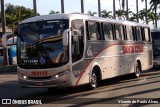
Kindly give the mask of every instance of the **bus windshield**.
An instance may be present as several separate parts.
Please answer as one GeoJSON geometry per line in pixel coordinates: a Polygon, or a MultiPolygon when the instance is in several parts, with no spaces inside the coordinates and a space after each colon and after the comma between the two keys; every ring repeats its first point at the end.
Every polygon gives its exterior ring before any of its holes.
{"type": "Polygon", "coordinates": [[[67,63],[69,59],[68,48],[68,46],[63,46],[62,39],[62,37],[63,31],[69,27],[69,22],[70,21],[62,19],[64,20],[58,20],[42,21],[27,23],[19,25],[18,31],[17,48],[17,55],[18,63],[17,61],[18,66],[19,66],[26,69],[33,68],[42,68],[57,67],[62,66],[62,65],[67,63]]]}

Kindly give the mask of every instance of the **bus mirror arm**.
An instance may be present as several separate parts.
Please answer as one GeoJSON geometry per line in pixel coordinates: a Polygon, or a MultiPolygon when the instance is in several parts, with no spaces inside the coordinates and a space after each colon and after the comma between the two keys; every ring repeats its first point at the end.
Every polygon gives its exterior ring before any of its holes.
{"type": "Polygon", "coordinates": [[[8,38],[9,38],[13,37],[13,33],[7,33],[3,35],[2,38],[2,44],[4,48],[7,48],[7,42],[8,38]]]}
{"type": "Polygon", "coordinates": [[[71,29],[66,29],[63,33],[63,45],[66,46],[70,43],[68,43],[69,39],[69,31],[70,33],[71,29]]]}

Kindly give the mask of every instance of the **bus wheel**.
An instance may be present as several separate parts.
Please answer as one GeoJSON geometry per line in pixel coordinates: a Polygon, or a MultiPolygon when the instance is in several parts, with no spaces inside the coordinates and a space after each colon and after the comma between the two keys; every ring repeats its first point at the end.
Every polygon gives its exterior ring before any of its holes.
{"type": "Polygon", "coordinates": [[[133,77],[134,75],[134,78],[138,78],[140,76],[141,72],[141,67],[140,62],[136,62],[136,64],[134,73],[133,77]]]}
{"type": "Polygon", "coordinates": [[[98,76],[95,70],[93,69],[91,77],[90,86],[91,89],[93,89],[97,88],[98,84],[98,76]]]}

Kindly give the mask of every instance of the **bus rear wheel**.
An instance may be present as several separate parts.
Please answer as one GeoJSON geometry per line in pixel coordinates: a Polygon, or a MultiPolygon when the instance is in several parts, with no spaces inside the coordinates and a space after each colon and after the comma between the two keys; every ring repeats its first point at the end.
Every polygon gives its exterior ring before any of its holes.
{"type": "Polygon", "coordinates": [[[135,77],[133,78],[138,78],[140,76],[141,72],[141,67],[140,62],[137,61],[135,66],[135,70],[133,76],[135,77]]]}

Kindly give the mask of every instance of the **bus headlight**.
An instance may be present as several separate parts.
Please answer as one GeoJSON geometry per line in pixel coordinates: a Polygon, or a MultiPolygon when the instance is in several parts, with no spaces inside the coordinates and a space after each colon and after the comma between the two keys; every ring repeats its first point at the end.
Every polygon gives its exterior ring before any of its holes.
{"type": "Polygon", "coordinates": [[[20,78],[27,79],[28,77],[27,76],[22,74],[23,73],[20,73],[18,74],[20,78]]]}
{"type": "Polygon", "coordinates": [[[62,76],[67,74],[69,71],[67,70],[60,72],[53,76],[53,78],[58,78],[62,76]]]}

